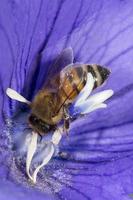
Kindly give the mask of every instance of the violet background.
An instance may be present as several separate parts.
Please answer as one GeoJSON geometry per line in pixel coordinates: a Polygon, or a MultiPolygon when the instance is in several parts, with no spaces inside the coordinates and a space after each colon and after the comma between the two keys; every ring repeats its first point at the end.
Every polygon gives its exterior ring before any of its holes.
{"type": "Polygon", "coordinates": [[[133,148],[133,114],[132,110],[133,106],[133,66],[133,1],[123,0],[111,0],[107,1],[103,0],[74,0],[70,1],[66,0],[56,0],[52,1],[46,0],[5,0],[0,2],[0,94],[1,126],[0,149],[0,200],[9,200],[50,199],[66,199],[119,200],[127,200],[133,198],[133,158],[132,154],[133,148]],[[65,137],[60,145],[60,149],[66,152],[64,159],[56,156],[53,160],[53,166],[47,168],[48,173],[47,184],[49,191],[45,190],[44,180],[40,181],[37,186],[31,186],[25,181],[17,181],[10,172],[14,154],[11,148],[11,141],[12,131],[6,132],[4,127],[10,125],[6,117],[18,110],[18,105],[6,97],[5,92],[6,88],[10,87],[30,98],[34,95],[41,85],[46,76],[46,72],[56,55],[61,52],[64,48],[69,46],[73,47],[75,62],[96,63],[107,66],[111,69],[112,73],[107,83],[102,89],[113,89],[115,93],[113,97],[109,100],[107,109],[94,112],[87,117],[72,123],[72,126],[69,141],[65,137]],[[38,52],[42,51],[42,56],[41,61],[36,68],[33,62],[38,52]],[[32,84],[32,93],[28,84],[32,84]],[[55,187],[54,183],[59,184],[59,188],[55,187]],[[43,187],[44,190],[39,189],[43,187]]]}

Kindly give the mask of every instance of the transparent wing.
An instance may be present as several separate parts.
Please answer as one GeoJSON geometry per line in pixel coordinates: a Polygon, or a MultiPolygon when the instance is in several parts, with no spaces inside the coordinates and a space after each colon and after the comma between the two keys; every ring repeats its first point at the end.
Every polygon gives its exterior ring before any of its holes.
{"type": "Polygon", "coordinates": [[[31,99],[38,91],[42,86],[46,86],[51,78],[56,74],[60,72],[66,65],[73,63],[73,51],[71,47],[64,49],[58,57],[56,58],[54,63],[48,67],[48,72],[47,70],[46,74],[41,73],[39,76],[40,70],[42,66],[43,65],[42,60],[44,56],[43,55],[43,51],[41,50],[38,51],[40,52],[37,52],[31,63],[28,71],[27,74],[25,82],[25,86],[22,93],[27,97],[25,98],[31,99]],[[47,78],[44,78],[45,77],[47,78]]]}
{"type": "Polygon", "coordinates": [[[59,74],[60,71],[68,65],[72,64],[73,62],[73,51],[71,47],[64,49],[61,53],[57,58],[54,63],[55,64],[52,64],[49,68],[46,76],[47,78],[44,84],[44,86],[48,84],[48,83],[51,79],[54,76],[58,74],[59,74]]]}

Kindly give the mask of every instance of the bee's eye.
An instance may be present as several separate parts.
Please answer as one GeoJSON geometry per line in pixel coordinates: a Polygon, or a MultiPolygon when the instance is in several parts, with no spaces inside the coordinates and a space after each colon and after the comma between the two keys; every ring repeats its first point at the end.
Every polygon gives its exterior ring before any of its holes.
{"type": "Polygon", "coordinates": [[[38,121],[37,117],[33,115],[30,115],[29,117],[29,121],[30,123],[34,123],[38,121]]]}
{"type": "Polygon", "coordinates": [[[48,124],[43,121],[35,116],[36,115],[31,114],[29,117],[29,123],[33,126],[35,127],[33,128],[37,128],[37,129],[42,131],[46,133],[48,133],[51,129],[51,125],[48,124]]]}
{"type": "Polygon", "coordinates": [[[35,116],[33,120],[36,122],[37,120],[37,118],[35,116]]]}

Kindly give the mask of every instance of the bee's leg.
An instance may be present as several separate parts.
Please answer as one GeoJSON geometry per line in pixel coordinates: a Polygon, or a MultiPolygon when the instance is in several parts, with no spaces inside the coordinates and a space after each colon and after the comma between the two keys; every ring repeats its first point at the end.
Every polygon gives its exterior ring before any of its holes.
{"type": "Polygon", "coordinates": [[[70,124],[70,117],[68,109],[65,105],[63,108],[64,125],[64,128],[63,126],[65,133],[66,131],[67,136],[68,136],[70,124]]]}
{"type": "Polygon", "coordinates": [[[68,137],[69,134],[70,121],[69,119],[66,120],[64,120],[64,130],[66,133],[68,137]]]}

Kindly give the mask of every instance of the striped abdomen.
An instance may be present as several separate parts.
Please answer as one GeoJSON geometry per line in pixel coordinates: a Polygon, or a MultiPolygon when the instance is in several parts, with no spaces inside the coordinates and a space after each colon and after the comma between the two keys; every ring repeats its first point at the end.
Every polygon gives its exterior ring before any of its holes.
{"type": "Polygon", "coordinates": [[[87,77],[87,73],[91,73],[94,78],[95,82],[94,84],[94,88],[96,88],[102,84],[108,77],[110,73],[110,72],[108,69],[96,64],[91,65],[81,64],[76,65],[67,68],[61,72],[60,82],[61,80],[60,95],[61,95],[63,100],[67,99],[65,100],[68,102],[72,102],[73,100],[79,93],[83,88],[85,86],[87,77]]]}
{"type": "Polygon", "coordinates": [[[110,70],[106,68],[96,64],[92,64],[94,65],[87,65],[87,70],[89,74],[90,72],[93,76],[95,80],[95,82],[94,89],[103,84],[108,77],[110,73],[110,70]]]}

